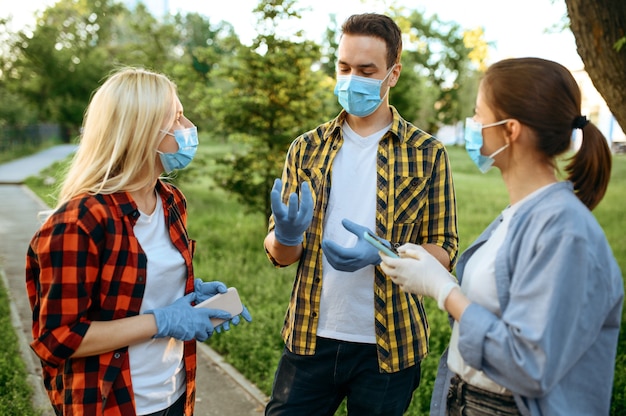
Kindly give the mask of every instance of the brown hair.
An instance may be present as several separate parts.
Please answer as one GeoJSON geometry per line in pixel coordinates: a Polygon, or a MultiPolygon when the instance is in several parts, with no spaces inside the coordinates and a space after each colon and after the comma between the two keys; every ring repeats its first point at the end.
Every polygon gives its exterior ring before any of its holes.
{"type": "Polygon", "coordinates": [[[384,15],[373,13],[365,13],[350,16],[343,24],[341,29],[343,34],[354,35],[360,35],[376,37],[383,40],[386,44],[387,48],[387,69],[400,61],[402,49],[402,38],[400,29],[396,23],[390,18],[384,15]]]}
{"type": "Polygon", "coordinates": [[[563,66],[553,61],[537,58],[517,58],[502,60],[490,66],[483,77],[482,86],[489,106],[498,119],[514,118],[533,130],[537,138],[537,147],[556,168],[555,157],[564,153],[571,147],[573,128],[580,128],[583,133],[582,147],[570,159],[565,169],[579,199],[591,210],[597,206],[604,196],[609,182],[612,160],[611,152],[606,139],[596,126],[581,116],[581,92],[572,74],[563,66]]]}

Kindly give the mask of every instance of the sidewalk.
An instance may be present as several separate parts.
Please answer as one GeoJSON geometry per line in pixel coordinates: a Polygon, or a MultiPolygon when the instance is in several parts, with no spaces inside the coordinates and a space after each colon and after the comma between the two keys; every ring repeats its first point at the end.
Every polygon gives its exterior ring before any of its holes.
{"type": "MultiPolygon", "coordinates": [[[[30,240],[39,225],[36,213],[47,208],[43,202],[22,183],[25,178],[35,174],[55,161],[62,159],[75,150],[76,145],[61,145],[28,157],[0,165],[0,273],[3,283],[7,287],[11,304],[12,321],[17,333],[29,378],[33,385],[35,407],[42,410],[42,416],[53,415],[40,375],[40,368],[38,360],[28,345],[30,341],[31,313],[24,285],[24,265],[26,251],[30,240]]],[[[197,386],[195,416],[255,416],[262,415],[265,403],[267,399],[261,391],[248,381],[206,344],[198,342],[197,386]]]]}

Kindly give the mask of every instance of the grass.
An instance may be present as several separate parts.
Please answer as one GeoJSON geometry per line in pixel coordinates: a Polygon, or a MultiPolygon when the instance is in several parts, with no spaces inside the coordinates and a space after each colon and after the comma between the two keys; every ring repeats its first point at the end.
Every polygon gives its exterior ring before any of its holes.
{"type": "MultiPolygon", "coordinates": [[[[260,214],[248,214],[233,197],[215,186],[211,179],[212,162],[230,149],[225,144],[207,145],[205,140],[199,150],[197,158],[189,169],[180,172],[175,181],[185,193],[189,204],[188,234],[198,242],[194,263],[196,275],[206,280],[220,280],[238,288],[241,298],[252,314],[253,322],[249,324],[245,322],[227,332],[212,337],[207,343],[265,393],[269,396],[274,373],[283,345],[280,334],[295,272],[295,266],[276,270],[266,258],[263,248],[267,219],[260,214]]],[[[450,147],[449,152],[457,196],[461,252],[469,245],[508,203],[507,193],[498,171],[494,169],[484,175],[480,175],[461,147],[450,147]]],[[[605,231],[622,271],[626,271],[626,241],[624,237],[623,200],[626,193],[626,155],[616,155],[609,189],[604,199],[594,212],[605,231]]],[[[423,361],[422,384],[416,392],[408,414],[415,415],[427,414],[439,356],[447,344],[450,332],[446,315],[428,298],[426,306],[431,328],[430,355],[423,361]]],[[[626,413],[626,317],[623,316],[615,375],[612,416],[626,413]]],[[[54,188],[43,184],[43,179],[60,171],[60,165],[54,165],[39,177],[29,179],[27,184],[49,204],[53,205],[54,188]]],[[[337,414],[345,414],[344,408],[337,414]]]]}
{"type": "Polygon", "coordinates": [[[0,343],[0,407],[2,416],[34,416],[39,414],[33,407],[31,402],[32,388],[27,379],[27,373],[24,362],[21,358],[17,336],[14,328],[11,322],[11,315],[9,297],[3,279],[0,279],[0,338],[3,340],[0,343]]]}
{"type": "MultiPolygon", "coordinates": [[[[4,416],[35,416],[41,413],[34,409],[31,401],[32,393],[32,386],[28,383],[26,367],[21,357],[17,335],[11,321],[11,314],[9,296],[2,277],[0,281],[0,338],[3,342],[0,342],[0,413],[4,416]]],[[[56,141],[47,141],[39,146],[29,145],[18,146],[0,153],[0,163],[4,163],[45,149],[57,143],[56,141]]]]}

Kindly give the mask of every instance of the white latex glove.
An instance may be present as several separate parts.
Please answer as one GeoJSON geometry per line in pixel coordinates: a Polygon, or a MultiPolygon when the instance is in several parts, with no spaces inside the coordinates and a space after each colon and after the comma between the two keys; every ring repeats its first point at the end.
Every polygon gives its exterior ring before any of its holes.
{"type": "Polygon", "coordinates": [[[454,276],[449,273],[441,264],[437,259],[421,246],[413,244],[406,244],[398,248],[401,258],[392,258],[380,253],[382,261],[381,268],[391,279],[396,284],[404,291],[433,298],[437,301],[438,306],[441,310],[445,310],[444,305],[446,299],[453,288],[459,287],[454,276]]]}

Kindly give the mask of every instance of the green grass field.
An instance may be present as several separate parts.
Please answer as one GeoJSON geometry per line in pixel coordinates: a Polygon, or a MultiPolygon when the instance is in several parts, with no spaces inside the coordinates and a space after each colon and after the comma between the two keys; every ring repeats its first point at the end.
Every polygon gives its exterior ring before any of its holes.
{"type": "MultiPolygon", "coordinates": [[[[276,270],[266,258],[263,248],[267,220],[261,214],[248,214],[232,196],[217,188],[211,179],[212,162],[230,148],[225,145],[210,145],[203,141],[197,158],[190,169],[180,173],[176,181],[186,195],[189,205],[189,235],[198,242],[194,263],[196,275],[206,280],[220,280],[238,288],[240,295],[253,317],[253,323],[243,323],[229,331],[213,337],[207,342],[245,376],[269,396],[274,371],[283,346],[280,333],[295,273],[295,266],[276,270]]],[[[480,174],[467,156],[463,148],[451,147],[449,153],[457,193],[460,249],[464,250],[508,203],[507,194],[498,171],[494,169],[484,175],[480,174]]],[[[615,155],[611,182],[606,196],[594,213],[604,228],[622,270],[626,270],[626,240],[623,235],[626,225],[623,216],[624,196],[626,192],[626,155],[615,155]]],[[[446,346],[450,332],[445,314],[438,310],[434,302],[427,300],[426,305],[431,327],[430,355],[423,362],[422,384],[416,393],[408,415],[427,415],[439,355],[446,346]]],[[[626,415],[626,331],[621,331],[613,399],[613,415],[626,415]]],[[[29,185],[50,204],[54,204],[49,195],[54,192],[52,188],[43,185],[43,176],[53,176],[60,170],[58,165],[51,168],[40,177],[29,180],[29,185]]],[[[626,327],[626,316],[621,327],[626,327]]]]}
{"type": "Polygon", "coordinates": [[[33,390],[27,380],[27,373],[25,365],[21,358],[20,353],[17,335],[11,321],[11,314],[9,300],[9,296],[5,287],[4,278],[0,280],[0,339],[3,339],[0,343],[0,413],[4,416],[34,416],[38,414],[33,408],[30,399],[33,390]]]}

